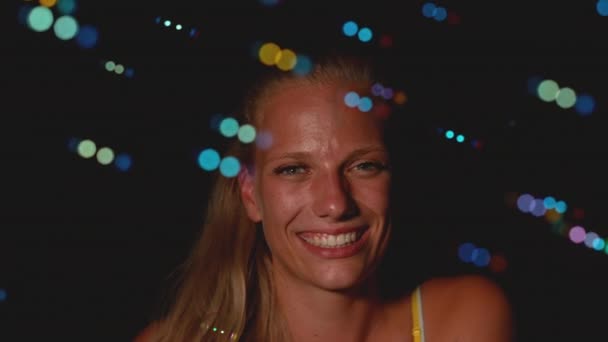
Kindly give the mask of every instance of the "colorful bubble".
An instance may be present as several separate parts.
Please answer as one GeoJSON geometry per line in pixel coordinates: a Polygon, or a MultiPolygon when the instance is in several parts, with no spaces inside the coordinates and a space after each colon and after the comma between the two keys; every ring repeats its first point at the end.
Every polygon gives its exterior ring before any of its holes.
{"type": "Polygon", "coordinates": [[[343,25],[342,29],[344,34],[345,35],[349,37],[352,37],[356,35],[359,29],[357,24],[353,21],[348,21],[343,25]]]}
{"type": "Polygon", "coordinates": [[[29,13],[27,19],[27,23],[30,28],[34,31],[39,32],[43,32],[48,30],[52,26],[54,19],[53,13],[49,8],[42,6],[37,6],[32,9],[29,13]]]}
{"type": "Polygon", "coordinates": [[[206,171],[212,171],[218,168],[220,164],[220,155],[216,150],[211,148],[207,148],[200,152],[198,158],[198,163],[201,168],[206,171]]]}
{"type": "Polygon", "coordinates": [[[219,166],[221,174],[226,177],[229,178],[235,177],[240,171],[240,163],[237,158],[231,156],[227,156],[222,159],[219,166]]]}

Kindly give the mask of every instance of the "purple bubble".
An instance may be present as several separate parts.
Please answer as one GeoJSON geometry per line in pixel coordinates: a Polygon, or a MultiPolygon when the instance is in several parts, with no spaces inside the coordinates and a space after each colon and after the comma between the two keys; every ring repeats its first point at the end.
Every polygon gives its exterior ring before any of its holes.
{"type": "Polygon", "coordinates": [[[575,226],[570,229],[568,236],[569,235],[570,240],[576,244],[582,243],[585,239],[586,235],[586,232],[584,228],[580,226],[575,226]]]}
{"type": "Polygon", "coordinates": [[[528,213],[534,200],[533,196],[529,194],[523,194],[518,197],[517,201],[517,205],[520,211],[524,213],[528,213]]]}

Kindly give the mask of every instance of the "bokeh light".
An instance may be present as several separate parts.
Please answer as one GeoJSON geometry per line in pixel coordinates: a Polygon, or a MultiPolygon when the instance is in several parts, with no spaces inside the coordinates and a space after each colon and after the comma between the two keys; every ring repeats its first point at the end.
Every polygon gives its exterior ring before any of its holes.
{"type": "Polygon", "coordinates": [[[271,66],[277,63],[281,53],[281,48],[277,44],[271,43],[265,43],[260,47],[258,55],[261,62],[266,65],[271,66]]]}
{"type": "Polygon", "coordinates": [[[358,107],[359,110],[363,112],[368,112],[372,109],[373,105],[372,100],[368,97],[362,97],[359,102],[358,107]]]}
{"type": "Polygon", "coordinates": [[[433,17],[435,20],[440,22],[445,20],[447,17],[447,10],[443,7],[437,7],[435,13],[434,17],[433,17]]]}
{"type": "Polygon", "coordinates": [[[239,173],[240,169],[240,163],[237,158],[231,156],[227,156],[222,159],[219,166],[221,174],[226,177],[229,178],[235,177],[239,173]]]}
{"type": "Polygon", "coordinates": [[[368,42],[372,40],[373,36],[372,30],[366,27],[364,27],[360,29],[358,33],[358,37],[361,42],[368,42]]]}
{"type": "Polygon", "coordinates": [[[181,24],[177,24],[175,28],[177,29],[175,30],[181,30],[183,28],[181,24]]]}
{"type": "Polygon", "coordinates": [[[605,240],[599,237],[592,242],[593,249],[594,249],[597,251],[602,251],[606,245],[605,240]]]}
{"type": "Polygon", "coordinates": [[[270,7],[275,6],[279,4],[279,0],[259,0],[260,3],[265,6],[270,7]]]}
{"type": "Polygon", "coordinates": [[[312,71],[313,65],[312,61],[309,56],[302,55],[298,55],[296,59],[296,64],[293,70],[294,73],[300,76],[304,76],[308,74],[312,71]]]}
{"type": "Polygon", "coordinates": [[[48,8],[44,6],[35,6],[29,13],[27,19],[27,23],[30,28],[34,31],[39,32],[43,32],[49,30],[53,23],[54,17],[52,11],[48,8]]]}
{"type": "Polygon", "coordinates": [[[575,106],[575,110],[582,116],[586,116],[592,114],[595,108],[595,104],[596,104],[594,99],[591,95],[585,94],[581,94],[577,99],[575,106]]]}
{"type": "Polygon", "coordinates": [[[546,102],[550,102],[555,100],[557,96],[560,89],[558,85],[555,81],[551,80],[543,80],[538,86],[537,93],[540,99],[546,102]]]}
{"type": "Polygon", "coordinates": [[[269,149],[267,148],[271,147],[273,141],[271,133],[266,131],[261,131],[256,134],[256,146],[261,149],[264,150],[269,149]]]}
{"type": "Polygon", "coordinates": [[[171,21],[169,20],[165,20],[164,22],[164,26],[167,27],[171,26],[171,21]]]}
{"type": "Polygon", "coordinates": [[[107,61],[104,65],[105,69],[110,72],[114,71],[116,64],[112,61],[107,61]]]}
{"type": "Polygon", "coordinates": [[[73,137],[68,140],[68,150],[71,152],[77,152],[77,148],[80,141],[80,139],[73,137]]]}
{"type": "Polygon", "coordinates": [[[447,130],[445,133],[445,137],[448,139],[450,139],[454,138],[455,134],[452,130],[447,130]]]}
{"type": "Polygon", "coordinates": [[[359,28],[357,24],[353,21],[348,21],[343,25],[342,29],[345,36],[351,37],[355,36],[359,30],[359,28]]]}
{"type": "Polygon", "coordinates": [[[74,13],[76,9],[76,1],[74,0],[59,0],[57,4],[56,8],[61,14],[66,15],[70,15],[74,13]]]}
{"type": "Polygon", "coordinates": [[[7,293],[5,289],[1,289],[0,287],[0,302],[2,302],[6,301],[7,297],[7,293]]]}
{"type": "Polygon", "coordinates": [[[461,134],[458,134],[456,137],[456,141],[459,143],[463,143],[465,141],[465,137],[461,134]]]}
{"type": "Polygon", "coordinates": [[[433,3],[427,2],[422,7],[422,15],[428,18],[432,18],[435,16],[436,12],[436,7],[433,3]]]}
{"type": "Polygon", "coordinates": [[[593,232],[588,232],[586,235],[584,242],[585,245],[589,248],[593,248],[593,243],[599,236],[597,233],[593,232]]]}
{"type": "Polygon", "coordinates": [[[79,145],[78,143],[77,151],[80,156],[87,159],[93,157],[96,153],[97,148],[95,143],[89,139],[85,139],[85,140],[80,141],[79,145]]]}
{"type": "Polygon", "coordinates": [[[401,105],[405,104],[406,100],[407,102],[407,97],[404,91],[397,91],[393,99],[396,104],[401,105]]]}
{"type": "Polygon", "coordinates": [[[556,204],[556,200],[555,198],[551,196],[548,196],[544,198],[543,203],[546,209],[554,209],[556,204]]]}
{"type": "Polygon", "coordinates": [[[389,87],[385,87],[382,92],[382,97],[387,100],[393,99],[392,98],[394,94],[393,89],[389,87]]]}
{"type": "Polygon", "coordinates": [[[127,68],[124,73],[124,75],[128,78],[132,78],[134,75],[134,69],[132,68],[127,68]]]}
{"type": "Polygon", "coordinates": [[[527,84],[528,92],[532,95],[538,95],[538,88],[540,84],[543,80],[540,76],[533,76],[528,79],[527,84]]]}
{"type": "Polygon", "coordinates": [[[201,168],[206,171],[212,171],[218,168],[220,164],[220,155],[215,149],[211,148],[207,148],[200,152],[198,158],[198,163],[201,168]]]}
{"type": "Polygon", "coordinates": [[[507,267],[507,262],[505,257],[501,255],[492,255],[491,257],[489,266],[490,270],[496,273],[501,273],[505,271],[507,267]]]}
{"type": "Polygon", "coordinates": [[[220,124],[219,130],[222,135],[228,138],[234,137],[238,132],[239,128],[239,124],[237,120],[233,118],[229,117],[222,120],[220,124]]]}
{"type": "Polygon", "coordinates": [[[79,46],[86,49],[93,48],[97,43],[99,34],[96,28],[90,25],[84,25],[79,29],[76,37],[76,41],[79,46]]]}
{"type": "Polygon", "coordinates": [[[563,214],[565,213],[567,209],[567,205],[564,201],[560,200],[561,201],[557,201],[555,205],[555,209],[558,213],[563,214]]]}
{"type": "Polygon", "coordinates": [[[237,135],[239,140],[243,143],[250,143],[254,141],[256,137],[256,131],[254,127],[252,125],[248,124],[243,124],[238,130],[238,131],[237,135]]]}
{"type": "Polygon", "coordinates": [[[530,212],[531,206],[534,200],[533,196],[529,194],[523,194],[518,197],[517,202],[517,206],[520,211],[524,213],[526,213],[530,212]]]}
{"type": "Polygon", "coordinates": [[[608,0],[598,0],[596,4],[596,9],[599,15],[604,16],[608,16],[608,0]]]}
{"type": "Polygon", "coordinates": [[[98,162],[103,165],[107,165],[111,164],[114,160],[114,153],[112,149],[108,147],[102,147],[97,151],[96,156],[98,162]]]}
{"type": "Polygon", "coordinates": [[[40,5],[47,7],[50,7],[48,8],[55,6],[55,5],[57,2],[57,0],[39,0],[40,5]]]}
{"type": "Polygon", "coordinates": [[[586,233],[585,229],[583,227],[579,226],[573,226],[569,231],[568,235],[571,241],[576,244],[579,244],[585,241],[586,233]]]}
{"type": "Polygon", "coordinates": [[[490,260],[491,256],[489,251],[485,248],[475,248],[472,254],[472,261],[475,265],[479,267],[483,267],[487,266],[490,262],[490,260]]]}
{"type": "Polygon", "coordinates": [[[534,199],[534,200],[531,204],[531,208],[530,212],[533,216],[538,217],[545,215],[546,211],[544,204],[542,199],[534,199]]]}
{"type": "Polygon", "coordinates": [[[576,100],[577,100],[575,91],[570,88],[566,87],[561,89],[560,90],[557,95],[556,100],[557,105],[561,107],[562,108],[567,109],[571,108],[576,104],[576,100]]]}
{"type": "Polygon", "coordinates": [[[211,116],[209,121],[210,123],[210,128],[213,130],[219,131],[221,122],[224,118],[224,116],[223,115],[219,113],[216,113],[211,116]]]}
{"type": "Polygon", "coordinates": [[[114,72],[119,75],[123,73],[125,69],[123,65],[119,64],[117,64],[114,69],[114,72]]]}
{"type": "Polygon", "coordinates": [[[296,53],[289,49],[283,49],[278,56],[277,66],[280,70],[284,71],[288,71],[293,69],[297,63],[297,57],[296,53]]]}
{"type": "Polygon", "coordinates": [[[458,248],[458,256],[461,261],[467,263],[469,263],[473,261],[473,252],[476,248],[477,247],[473,244],[468,242],[461,244],[458,248]]]}
{"type": "Polygon", "coordinates": [[[377,96],[382,96],[384,88],[382,84],[378,83],[376,83],[372,85],[371,91],[372,95],[377,96]]]}
{"type": "Polygon", "coordinates": [[[62,40],[69,40],[73,38],[77,35],[79,27],[77,20],[73,17],[69,15],[65,15],[58,18],[55,23],[53,27],[56,37],[62,40]]]}
{"type": "Polygon", "coordinates": [[[354,91],[350,91],[345,95],[344,100],[345,103],[348,107],[353,108],[357,107],[359,105],[360,101],[359,95],[355,92],[354,91]]]}
{"type": "Polygon", "coordinates": [[[124,172],[129,170],[132,166],[132,159],[128,154],[124,153],[119,153],[116,157],[114,162],[117,169],[124,172]]]}

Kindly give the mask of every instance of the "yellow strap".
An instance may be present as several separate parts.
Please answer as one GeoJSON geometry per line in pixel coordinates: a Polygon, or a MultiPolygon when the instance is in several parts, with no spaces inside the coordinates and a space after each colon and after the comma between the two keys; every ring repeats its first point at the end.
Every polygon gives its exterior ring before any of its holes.
{"type": "Polygon", "coordinates": [[[423,328],[421,318],[420,316],[421,312],[420,293],[420,289],[418,286],[412,295],[412,306],[411,304],[413,324],[412,334],[414,342],[424,342],[423,332],[423,328]]]}

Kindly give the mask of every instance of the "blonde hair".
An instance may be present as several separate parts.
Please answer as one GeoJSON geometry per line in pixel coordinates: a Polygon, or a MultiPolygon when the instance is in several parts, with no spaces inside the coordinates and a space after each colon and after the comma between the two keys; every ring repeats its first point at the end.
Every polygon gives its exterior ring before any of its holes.
{"type": "MultiPolygon", "coordinates": [[[[218,174],[211,193],[203,229],[188,258],[179,269],[180,276],[172,304],[168,312],[159,324],[156,336],[160,342],[225,341],[258,341],[283,342],[290,340],[284,319],[275,304],[271,272],[270,254],[263,235],[262,229],[249,219],[241,200],[237,177],[227,178],[218,174]]],[[[368,63],[357,58],[329,57],[317,62],[310,73],[300,76],[283,72],[271,74],[257,83],[248,94],[242,107],[240,122],[258,123],[261,103],[287,82],[305,82],[309,84],[321,84],[331,82],[372,82],[373,76],[368,63]]],[[[253,164],[253,144],[242,144],[235,140],[225,154],[237,157],[247,168],[253,164]]]]}

